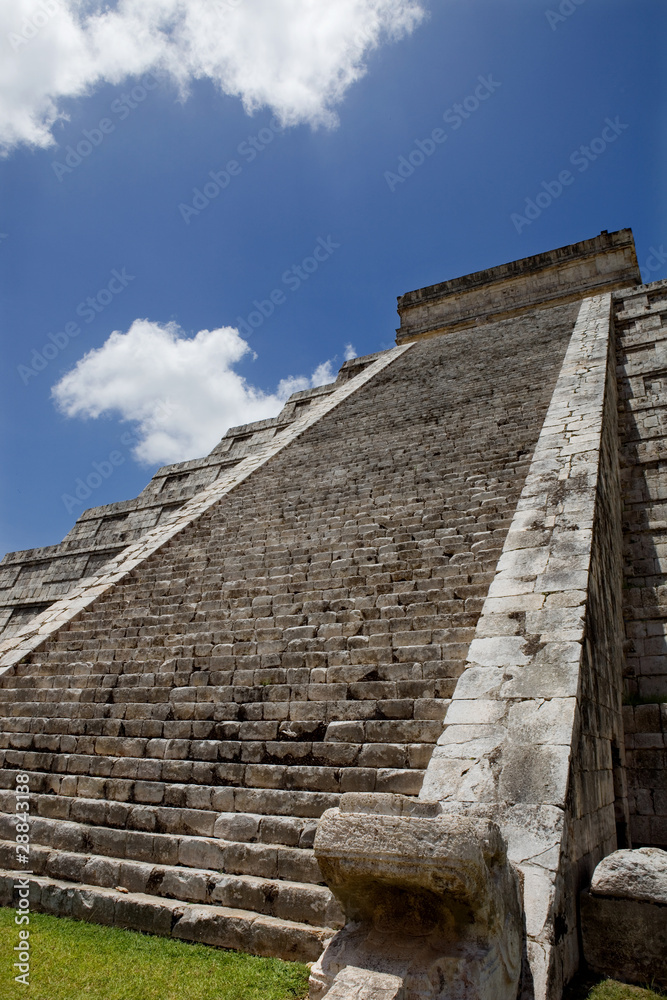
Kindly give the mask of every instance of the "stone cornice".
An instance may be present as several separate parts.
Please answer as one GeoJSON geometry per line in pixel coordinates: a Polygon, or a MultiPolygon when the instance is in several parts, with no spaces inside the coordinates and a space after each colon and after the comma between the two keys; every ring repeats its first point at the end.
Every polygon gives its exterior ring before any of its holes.
{"type": "Polygon", "coordinates": [[[529,309],[571,301],[640,284],[641,280],[631,229],[610,233],[604,232],[595,238],[406,293],[398,298],[398,311],[402,323],[397,332],[397,343],[401,344],[418,338],[512,317],[529,309]]]}

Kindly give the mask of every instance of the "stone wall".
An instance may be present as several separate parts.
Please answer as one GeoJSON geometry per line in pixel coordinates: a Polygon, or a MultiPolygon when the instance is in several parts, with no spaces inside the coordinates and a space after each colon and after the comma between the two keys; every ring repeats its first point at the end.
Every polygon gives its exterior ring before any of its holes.
{"type": "Polygon", "coordinates": [[[624,513],[624,611],[626,635],[626,695],[629,702],[624,708],[632,846],[667,846],[667,393],[667,282],[663,281],[614,295],[621,429],[620,448],[624,513]]]}

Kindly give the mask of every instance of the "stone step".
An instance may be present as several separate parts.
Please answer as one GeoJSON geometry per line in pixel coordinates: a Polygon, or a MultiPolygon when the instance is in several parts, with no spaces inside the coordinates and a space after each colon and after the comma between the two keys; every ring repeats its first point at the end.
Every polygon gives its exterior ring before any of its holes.
{"type": "MultiPolygon", "coordinates": [[[[156,863],[171,866],[179,865],[190,868],[202,868],[235,875],[251,875],[266,878],[317,884],[323,880],[312,850],[275,845],[243,842],[228,842],[209,836],[166,834],[137,830],[118,829],[85,823],[34,817],[31,822],[31,843],[73,853],[89,853],[117,859],[156,863]]],[[[12,815],[0,813],[0,837],[10,841],[14,833],[12,815]]],[[[153,818],[149,809],[146,817],[149,824],[153,818]]]]}
{"type": "MultiPolygon", "coordinates": [[[[172,796],[181,808],[298,817],[306,819],[317,819],[325,809],[336,807],[341,794],[315,791],[299,791],[280,788],[274,789],[212,786],[201,783],[174,783],[169,786],[166,796],[172,796]]],[[[58,775],[28,771],[31,794],[35,794],[38,801],[54,802],[60,795],[67,800],[75,798],[97,798],[95,784],[97,779],[79,775],[58,775]]],[[[19,771],[7,768],[0,770],[0,786],[4,789],[2,802],[9,803],[9,813],[14,810],[14,788],[19,771]]],[[[127,781],[114,790],[120,799],[113,799],[109,795],[109,801],[124,801],[119,797],[128,795],[132,787],[132,782],[127,781]]],[[[66,810],[66,806],[50,806],[51,810],[61,808],[66,810]]]]}
{"type": "MultiPolygon", "coordinates": [[[[30,754],[24,765],[41,770],[61,770],[56,758],[100,757],[107,761],[102,772],[98,761],[83,773],[113,775],[113,761],[132,759],[158,761],[186,760],[249,764],[306,764],[324,767],[426,767],[430,759],[433,745],[442,733],[443,722],[435,721],[402,721],[333,724],[329,728],[330,738],[321,742],[298,740],[171,740],[102,736],[62,736],[27,733],[0,733],[0,751],[4,750],[6,763],[21,763],[14,753],[30,754]]],[[[142,777],[164,780],[156,765],[143,765],[139,769],[142,777]]]]}
{"type": "MultiPolygon", "coordinates": [[[[194,782],[235,787],[282,788],[293,790],[332,792],[355,791],[381,791],[415,795],[420,792],[424,771],[423,746],[417,745],[413,767],[394,766],[390,758],[383,758],[381,753],[371,766],[352,765],[336,767],[314,764],[228,763],[151,759],[126,757],[112,758],[96,755],[56,754],[16,750],[0,750],[0,764],[4,768],[61,774],[75,774],[159,782],[194,782]]],[[[403,745],[397,745],[396,753],[404,751],[403,745]]]]}
{"type": "MultiPolygon", "coordinates": [[[[195,684],[209,684],[216,687],[322,683],[362,682],[366,673],[377,672],[376,680],[393,680],[402,676],[395,668],[401,668],[403,678],[411,678],[412,654],[401,650],[428,650],[419,657],[427,661],[458,662],[472,639],[458,637],[475,631],[470,627],[453,626],[447,629],[422,628],[400,634],[371,632],[336,641],[312,642],[309,649],[255,653],[193,656],[175,652],[172,647],[138,651],[111,646],[108,650],[75,650],[63,645],[43,660],[22,664],[13,671],[14,686],[19,687],[29,679],[45,681],[54,687],[89,686],[90,679],[102,686],[133,685],[127,678],[146,677],[151,685],[161,681],[186,686],[192,677],[195,684]],[[323,680],[311,680],[307,674],[314,669],[333,672],[323,680]],[[437,633],[452,632],[451,639],[437,633]]],[[[429,618],[419,619],[419,624],[426,625],[429,618]]]]}
{"type": "MultiPolygon", "coordinates": [[[[335,735],[339,723],[330,724],[317,720],[218,722],[210,720],[162,722],[156,719],[151,720],[107,718],[62,719],[46,718],[42,715],[0,718],[0,739],[4,740],[5,748],[45,750],[55,752],[62,748],[57,739],[62,736],[99,736],[151,740],[188,739],[201,740],[254,740],[261,734],[262,738],[279,741],[346,742],[357,740],[335,735]],[[27,734],[34,741],[29,744],[25,741],[27,734]],[[334,726],[328,736],[328,725],[334,726]]],[[[411,718],[416,722],[443,721],[450,703],[450,699],[419,699],[408,703],[413,708],[411,718]]],[[[361,734],[363,742],[385,742],[376,736],[372,741],[366,731],[366,726],[378,722],[390,723],[403,717],[398,713],[404,703],[392,703],[392,719],[359,720],[360,728],[355,730],[361,734]]],[[[389,731],[389,742],[401,742],[389,731]]],[[[351,732],[343,727],[339,732],[351,732]]],[[[413,742],[420,741],[415,735],[413,742]]]]}
{"type": "MultiPolygon", "coordinates": [[[[183,785],[173,789],[179,793],[168,805],[156,805],[151,796],[151,782],[144,788],[115,789],[119,794],[114,798],[90,797],[90,780],[79,779],[76,785],[72,781],[70,793],[61,785],[60,790],[51,794],[31,793],[31,803],[33,814],[43,818],[103,825],[116,829],[149,830],[159,833],[212,836],[225,840],[263,843],[302,848],[312,848],[318,818],[310,817],[235,812],[232,790],[219,790],[183,785]],[[121,800],[120,791],[126,796],[121,800]]],[[[14,806],[14,792],[8,789],[0,791],[0,808],[10,814],[14,806]]]]}
{"type": "Polygon", "coordinates": [[[410,747],[436,743],[443,730],[443,721],[438,718],[428,720],[398,719],[336,722],[317,727],[324,739],[309,740],[306,732],[291,729],[288,724],[279,730],[277,723],[260,722],[249,724],[244,733],[245,739],[234,738],[235,729],[220,723],[214,730],[218,735],[205,739],[174,738],[170,739],[125,735],[109,736],[57,734],[0,731],[0,750],[33,752],[45,757],[60,754],[121,758],[131,757],[173,760],[239,761],[248,763],[289,761],[319,763],[323,765],[344,766],[360,763],[369,744],[376,745],[375,755],[385,746],[388,756],[399,752],[406,757],[406,765],[410,747]],[[221,735],[229,727],[230,736],[221,735]]]}
{"type": "Polygon", "coordinates": [[[376,669],[348,664],[320,669],[333,675],[312,683],[307,680],[274,683],[198,684],[189,683],[192,678],[184,678],[181,683],[168,683],[168,675],[133,673],[110,675],[11,676],[6,678],[0,690],[0,704],[7,705],[17,702],[54,703],[91,700],[93,694],[105,703],[132,701],[148,704],[163,703],[202,704],[208,702],[227,705],[282,703],[294,701],[331,702],[359,701],[390,702],[399,700],[441,697],[442,682],[455,678],[457,664],[465,660],[467,644],[458,658],[443,660],[441,656],[431,655],[433,647],[426,645],[411,648],[410,671],[416,662],[427,664],[419,669],[424,676],[406,676],[405,663],[372,664],[376,669]],[[357,679],[364,672],[378,675],[373,679],[357,679]]]}
{"type": "MultiPolygon", "coordinates": [[[[414,581],[398,580],[380,585],[383,593],[357,594],[364,601],[361,607],[306,613],[293,606],[294,614],[275,614],[264,617],[247,617],[251,609],[224,608],[225,597],[212,592],[210,601],[198,594],[199,621],[187,623],[170,613],[169,607],[154,600],[156,614],[150,614],[146,608],[122,606],[115,611],[110,600],[100,614],[94,607],[56,635],[51,635],[32,657],[34,663],[43,662],[54,654],[95,652],[117,649],[130,657],[143,654],[148,657],[156,649],[173,651],[174,656],[185,655],[181,651],[207,643],[209,648],[198,652],[198,656],[246,656],[249,646],[260,646],[260,653],[267,652],[262,644],[273,642],[290,644],[290,652],[301,652],[301,643],[321,643],[334,639],[350,640],[360,635],[385,635],[418,631],[415,620],[427,622],[437,641],[453,641],[458,637],[451,631],[462,625],[459,620],[451,621],[448,611],[460,588],[487,586],[492,575],[473,553],[458,553],[460,564],[448,563],[438,575],[429,576],[417,587],[414,581]],[[115,623],[102,636],[96,631],[99,621],[109,622],[107,611],[116,617],[115,623]],[[159,631],[167,626],[169,639],[159,631]]],[[[86,656],[70,656],[70,660],[83,661],[86,656]]],[[[430,568],[426,559],[418,569],[430,568]]],[[[495,549],[488,562],[494,562],[495,549]]],[[[243,597],[233,597],[235,604],[243,597]]]]}
{"type": "Polygon", "coordinates": [[[293,701],[306,702],[369,701],[389,704],[442,697],[441,691],[455,675],[443,676],[442,663],[438,660],[438,677],[401,677],[402,669],[394,670],[395,664],[389,664],[383,673],[395,676],[371,680],[357,680],[361,670],[350,666],[328,668],[328,672],[337,672],[338,680],[329,679],[326,683],[299,683],[244,685],[177,684],[166,686],[148,684],[145,674],[128,674],[110,678],[105,675],[78,676],[74,675],[8,677],[0,690],[0,704],[13,705],[21,702],[58,704],[88,700],[94,691],[105,704],[139,699],[148,692],[152,694],[145,703],[155,704],[153,695],[158,693],[165,704],[180,704],[197,705],[212,701],[217,705],[285,704],[293,701]]]}
{"type": "MultiPolygon", "coordinates": [[[[212,761],[208,764],[219,783],[238,785],[244,768],[268,767],[309,768],[307,772],[303,770],[294,771],[288,782],[288,787],[298,787],[302,778],[306,783],[304,787],[311,788],[314,778],[312,768],[321,772],[322,790],[333,790],[336,781],[343,780],[343,775],[332,773],[351,768],[363,769],[386,768],[413,770],[425,770],[433,751],[433,743],[397,744],[376,743],[358,744],[340,742],[336,743],[306,744],[223,743],[218,749],[218,762],[212,761]]],[[[207,766],[198,761],[186,758],[113,757],[99,754],[59,754],[30,751],[0,750],[7,764],[13,767],[23,767],[42,772],[86,774],[97,777],[118,777],[161,782],[182,781],[187,770],[193,773],[207,766]]],[[[251,786],[257,783],[257,771],[250,770],[251,786]]]]}
{"type": "MultiPolygon", "coordinates": [[[[211,870],[152,864],[127,860],[118,860],[98,855],[52,850],[49,846],[31,845],[30,868],[35,875],[109,888],[124,888],[130,893],[144,893],[191,903],[218,905],[252,911],[265,915],[326,928],[338,928],[344,924],[343,913],[330,890],[325,886],[252,876],[223,874],[211,870]]],[[[15,842],[0,840],[0,868],[11,870],[15,863],[15,842]]]]}
{"type": "MultiPolygon", "coordinates": [[[[31,878],[30,908],[34,912],[41,912],[190,941],[200,942],[223,948],[294,961],[310,962],[315,961],[334,932],[332,928],[317,927],[265,915],[249,910],[187,903],[138,892],[122,893],[117,890],[45,877],[31,878]]],[[[0,904],[10,907],[15,904],[14,893],[15,871],[0,870],[0,904]]]]}
{"type": "Polygon", "coordinates": [[[376,719],[364,721],[335,721],[328,724],[325,740],[333,745],[337,743],[388,745],[390,740],[392,745],[404,745],[418,744],[431,746],[437,742],[443,731],[443,721],[449,701],[445,701],[442,708],[438,704],[437,709],[443,715],[429,719],[376,719]]]}
{"type": "MultiPolygon", "coordinates": [[[[173,721],[191,722],[196,721],[223,722],[238,725],[240,721],[295,722],[323,722],[403,717],[412,717],[415,710],[409,703],[445,700],[451,698],[456,682],[456,676],[442,678],[436,685],[435,697],[431,699],[409,698],[382,700],[364,700],[316,701],[308,699],[279,702],[262,701],[236,702],[182,702],[159,698],[153,701],[108,700],[107,695],[99,689],[69,691],[67,698],[54,702],[53,693],[45,689],[40,692],[23,690],[20,697],[14,688],[0,704],[0,711],[6,718],[25,717],[38,717],[50,720],[65,719],[115,718],[141,721],[154,720],[163,721],[165,735],[174,729],[173,721]]],[[[143,689],[142,698],[151,689],[143,689]]]]}

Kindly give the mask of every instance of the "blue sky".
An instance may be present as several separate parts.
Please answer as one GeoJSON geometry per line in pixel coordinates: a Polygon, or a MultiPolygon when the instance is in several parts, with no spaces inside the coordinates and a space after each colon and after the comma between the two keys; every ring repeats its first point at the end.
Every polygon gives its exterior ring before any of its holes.
{"type": "Polygon", "coordinates": [[[645,280],[667,278],[665,49],[667,10],[663,0],[381,0],[388,26],[404,27],[403,36],[368,47],[370,0],[276,0],[270,15],[265,0],[219,0],[221,32],[239,31],[245,60],[229,86],[229,52],[218,53],[215,72],[203,73],[201,52],[189,78],[164,56],[151,63],[110,36],[95,70],[82,49],[73,55],[59,34],[53,43],[74,83],[49,78],[38,53],[62,27],[69,0],[6,0],[0,18],[0,46],[11,55],[13,77],[0,104],[0,135],[6,142],[0,165],[3,475],[0,551],[58,543],[84,508],[136,496],[159,464],[204,453],[230,425],[276,412],[286,393],[334,373],[352,348],[361,355],[392,346],[397,325],[396,296],[409,290],[627,226],[632,227],[645,280]],[[83,504],[75,507],[62,500],[115,450],[124,459],[83,504]],[[331,62],[327,79],[302,14],[309,7],[332,15],[316,37],[331,62]],[[526,200],[550,190],[539,216],[526,222],[526,200]],[[276,11],[299,25],[280,37],[269,22],[276,11]],[[310,57],[313,63],[308,95],[297,77],[310,57]],[[47,97],[63,117],[48,125],[47,97]]]}

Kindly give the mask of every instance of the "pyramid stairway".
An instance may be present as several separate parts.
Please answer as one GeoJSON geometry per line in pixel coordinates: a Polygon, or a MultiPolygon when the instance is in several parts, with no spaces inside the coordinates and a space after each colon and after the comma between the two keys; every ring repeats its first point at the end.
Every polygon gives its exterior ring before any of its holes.
{"type": "Polygon", "coordinates": [[[318,818],[347,791],[418,793],[507,531],[578,310],[575,302],[415,343],[84,608],[0,679],[0,885],[3,903],[10,903],[15,864],[13,791],[17,775],[28,774],[31,788],[31,870],[35,873],[34,908],[283,958],[314,960],[343,917],[321,876],[311,848],[318,818]]]}

